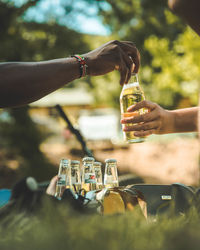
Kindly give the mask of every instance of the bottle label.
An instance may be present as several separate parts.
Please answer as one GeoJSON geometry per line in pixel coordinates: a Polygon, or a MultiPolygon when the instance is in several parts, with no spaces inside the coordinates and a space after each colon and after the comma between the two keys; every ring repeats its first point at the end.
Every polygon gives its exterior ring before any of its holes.
{"type": "Polygon", "coordinates": [[[95,179],[95,175],[92,173],[85,173],[84,179],[85,183],[96,183],[95,179]]]}
{"type": "Polygon", "coordinates": [[[78,178],[78,176],[72,176],[71,179],[72,184],[76,184],[74,185],[78,184],[82,184],[81,183],[78,178]]]}
{"type": "Polygon", "coordinates": [[[65,186],[66,184],[66,175],[60,175],[58,176],[59,180],[57,182],[57,186],[65,186]]]}
{"type": "Polygon", "coordinates": [[[69,186],[70,184],[70,179],[68,175],[66,178],[66,186],[69,186]]]}
{"type": "Polygon", "coordinates": [[[114,179],[112,175],[105,175],[105,184],[107,184],[114,183],[114,179]]]}

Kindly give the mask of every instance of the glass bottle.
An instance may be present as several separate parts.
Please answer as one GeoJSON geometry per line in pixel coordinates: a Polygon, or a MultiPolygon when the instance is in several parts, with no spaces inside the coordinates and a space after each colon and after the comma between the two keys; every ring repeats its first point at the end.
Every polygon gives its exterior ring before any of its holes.
{"type": "Polygon", "coordinates": [[[101,164],[102,166],[101,162],[94,162],[94,168],[96,180],[96,187],[97,189],[101,189],[103,188],[102,173],[101,164]]]}
{"type": "Polygon", "coordinates": [[[65,160],[68,161],[68,165],[66,161],[66,163],[67,167],[66,165],[66,188],[72,188],[71,179],[71,160],[65,160]]]}
{"type": "Polygon", "coordinates": [[[96,188],[96,180],[95,176],[94,167],[93,165],[95,160],[93,157],[86,157],[84,158],[83,159],[82,177],[82,188],[86,190],[85,191],[89,192],[87,191],[95,190],[96,188]]]}
{"type": "Polygon", "coordinates": [[[80,165],[80,161],[75,160],[71,160],[71,180],[72,190],[77,193],[81,190],[81,178],[80,165]]]}
{"type": "Polygon", "coordinates": [[[118,187],[119,185],[118,178],[117,167],[117,163],[116,159],[106,159],[105,162],[106,164],[105,169],[104,182],[104,186],[108,188],[118,187]]]}
{"type": "Polygon", "coordinates": [[[69,188],[71,186],[70,177],[71,173],[70,175],[71,170],[70,165],[70,160],[66,159],[61,159],[59,167],[58,176],[58,180],[56,186],[56,190],[55,197],[58,197],[56,198],[61,199],[63,193],[66,187],[69,188]]]}
{"type": "MultiPolygon", "coordinates": [[[[137,111],[131,112],[127,112],[128,107],[136,104],[137,103],[142,101],[145,100],[144,92],[143,91],[139,83],[138,79],[138,75],[133,73],[128,83],[129,84],[124,84],[121,92],[120,99],[121,116],[122,120],[124,118],[131,117],[143,114],[147,112],[146,108],[145,110],[144,108],[137,111]]],[[[146,139],[143,137],[138,137],[134,136],[134,131],[129,131],[131,132],[123,132],[124,136],[124,139],[129,143],[143,142],[146,139]]],[[[131,126],[134,124],[126,124],[126,126],[131,126]]],[[[123,123],[122,127],[124,128],[125,125],[123,123]]]]}

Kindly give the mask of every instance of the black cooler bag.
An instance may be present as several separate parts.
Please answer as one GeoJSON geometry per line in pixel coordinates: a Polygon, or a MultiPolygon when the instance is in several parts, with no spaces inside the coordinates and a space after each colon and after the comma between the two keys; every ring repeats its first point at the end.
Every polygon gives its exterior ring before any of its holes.
{"type": "Polygon", "coordinates": [[[136,184],[128,186],[124,189],[130,192],[140,192],[143,196],[147,204],[147,215],[155,215],[164,213],[169,212],[167,213],[179,214],[187,212],[190,208],[193,203],[194,205],[195,197],[195,193],[192,188],[184,185],[182,184],[177,183],[170,185],[136,184]]]}

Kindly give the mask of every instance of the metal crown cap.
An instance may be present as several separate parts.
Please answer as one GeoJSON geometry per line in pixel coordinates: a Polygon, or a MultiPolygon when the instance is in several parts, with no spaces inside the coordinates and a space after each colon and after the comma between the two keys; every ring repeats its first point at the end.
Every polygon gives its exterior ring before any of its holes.
{"type": "Polygon", "coordinates": [[[80,163],[80,161],[76,160],[71,160],[71,165],[81,164],[80,163]]]}
{"type": "Polygon", "coordinates": [[[94,162],[94,166],[101,166],[103,164],[100,162],[94,162]]]}
{"type": "Polygon", "coordinates": [[[60,165],[61,164],[65,166],[68,166],[70,164],[70,160],[66,159],[61,159],[60,165]]]}
{"type": "Polygon", "coordinates": [[[116,163],[117,161],[118,160],[114,159],[110,158],[112,159],[106,159],[105,162],[108,163],[116,163]]]}
{"type": "Polygon", "coordinates": [[[84,161],[94,161],[96,160],[92,157],[85,157],[81,160],[84,161]]]}

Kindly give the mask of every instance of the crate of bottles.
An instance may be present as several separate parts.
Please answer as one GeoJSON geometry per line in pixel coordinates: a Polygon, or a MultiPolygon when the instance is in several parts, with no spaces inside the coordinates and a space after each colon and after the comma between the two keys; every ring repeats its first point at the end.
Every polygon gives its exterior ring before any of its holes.
{"type": "Polygon", "coordinates": [[[104,188],[104,187],[109,188],[119,187],[117,168],[117,163],[116,159],[105,159],[105,172],[103,176],[102,171],[102,163],[97,161],[92,157],[84,157],[81,162],[77,160],[61,159],[58,172],[58,179],[56,187],[56,192],[55,196],[60,199],[64,188],[69,188],[76,193],[80,193],[82,191],[88,192],[94,190],[100,190],[104,188]]]}

